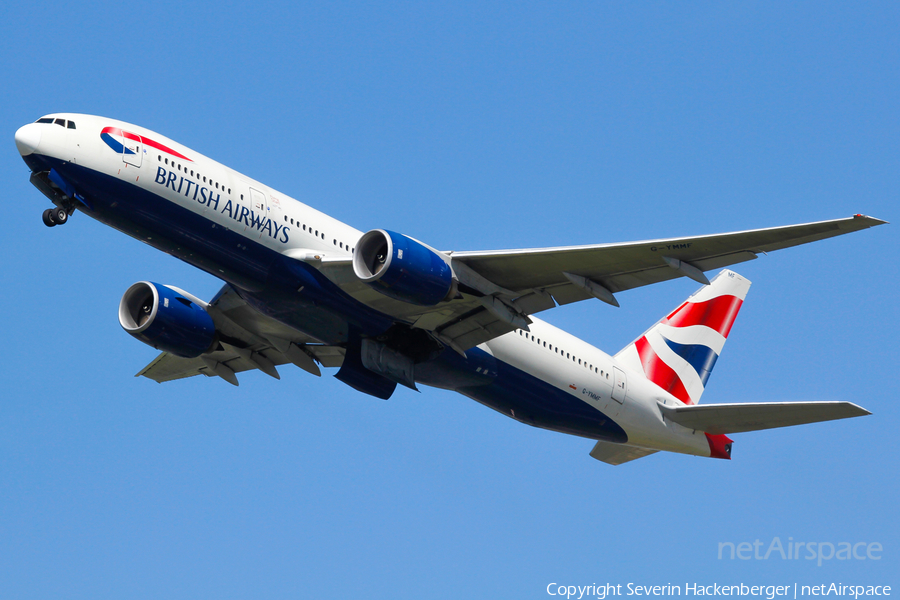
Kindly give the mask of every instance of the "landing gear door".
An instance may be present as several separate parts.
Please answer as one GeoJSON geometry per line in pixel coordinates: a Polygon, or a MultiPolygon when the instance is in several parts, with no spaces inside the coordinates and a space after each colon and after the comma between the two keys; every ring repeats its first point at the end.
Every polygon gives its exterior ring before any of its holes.
{"type": "Polygon", "coordinates": [[[612,396],[613,399],[621,404],[625,401],[627,390],[627,380],[625,372],[617,367],[613,367],[614,374],[614,378],[612,396]]]}
{"type": "Polygon", "coordinates": [[[123,161],[128,164],[133,166],[140,167],[142,162],[142,156],[143,152],[142,143],[140,136],[127,132],[123,132],[123,161]]]}

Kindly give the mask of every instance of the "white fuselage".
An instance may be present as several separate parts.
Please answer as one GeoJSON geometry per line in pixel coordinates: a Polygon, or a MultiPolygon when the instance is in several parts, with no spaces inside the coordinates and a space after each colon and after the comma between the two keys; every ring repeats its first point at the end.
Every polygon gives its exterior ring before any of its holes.
{"type": "MultiPolygon", "coordinates": [[[[131,124],[80,114],[59,114],[50,116],[73,121],[76,129],[42,124],[40,131],[26,135],[33,154],[52,157],[113,178],[151,193],[206,220],[210,232],[218,229],[236,233],[248,244],[259,245],[280,255],[309,251],[328,257],[351,257],[362,232],[159,134],[131,124]],[[110,151],[99,132],[111,127],[133,132],[146,141],[136,141],[135,153],[126,157],[110,151]]],[[[627,432],[627,444],[650,449],[710,456],[710,447],[704,432],[693,431],[664,419],[657,404],[684,405],[680,400],[595,347],[533,316],[529,332],[520,330],[498,337],[478,347],[495,359],[596,410],[598,418],[611,419],[627,432]]],[[[155,246],[154,233],[141,229],[142,241],[155,246]]],[[[228,280],[225,266],[209,272],[228,280]]],[[[178,236],[172,236],[164,250],[170,251],[178,236]]],[[[509,416],[530,422],[511,409],[509,416]]],[[[472,389],[462,392],[479,399],[472,389]]]]}

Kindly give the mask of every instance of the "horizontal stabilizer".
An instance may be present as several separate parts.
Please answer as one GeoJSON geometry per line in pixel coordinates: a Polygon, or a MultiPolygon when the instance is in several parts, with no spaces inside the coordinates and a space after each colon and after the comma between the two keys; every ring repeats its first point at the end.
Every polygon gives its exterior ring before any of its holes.
{"type": "Polygon", "coordinates": [[[652,450],[621,444],[602,441],[598,441],[590,453],[590,456],[602,462],[613,465],[619,465],[657,452],[656,450],[652,450]]]}
{"type": "Polygon", "coordinates": [[[664,417],[685,427],[714,435],[747,432],[869,415],[870,412],[850,402],[797,402],[795,403],[752,403],[684,406],[674,407],[662,404],[658,405],[664,417]]]}

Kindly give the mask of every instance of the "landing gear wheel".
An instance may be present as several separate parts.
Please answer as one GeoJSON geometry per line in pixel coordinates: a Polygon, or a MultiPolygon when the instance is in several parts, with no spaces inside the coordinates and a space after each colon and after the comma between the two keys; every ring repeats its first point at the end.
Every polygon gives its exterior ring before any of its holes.
{"type": "Polygon", "coordinates": [[[66,223],[68,219],[68,214],[66,210],[62,208],[55,208],[51,209],[52,213],[52,217],[56,224],[61,225],[66,223]]]}
{"type": "Polygon", "coordinates": [[[48,227],[52,227],[56,225],[54,218],[52,212],[53,214],[54,209],[48,209],[43,212],[42,217],[43,223],[48,227]]]}

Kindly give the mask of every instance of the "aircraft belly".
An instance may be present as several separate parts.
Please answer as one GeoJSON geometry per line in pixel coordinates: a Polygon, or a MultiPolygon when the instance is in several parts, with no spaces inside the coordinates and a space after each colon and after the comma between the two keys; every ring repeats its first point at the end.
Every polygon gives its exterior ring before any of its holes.
{"type": "Polygon", "coordinates": [[[521,422],[537,427],[588,438],[623,443],[628,440],[627,434],[613,419],[571,393],[552,385],[530,373],[509,364],[480,348],[466,350],[466,359],[447,349],[435,362],[416,366],[416,380],[424,384],[453,390],[521,422]]]}

